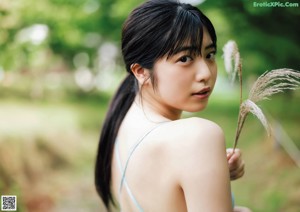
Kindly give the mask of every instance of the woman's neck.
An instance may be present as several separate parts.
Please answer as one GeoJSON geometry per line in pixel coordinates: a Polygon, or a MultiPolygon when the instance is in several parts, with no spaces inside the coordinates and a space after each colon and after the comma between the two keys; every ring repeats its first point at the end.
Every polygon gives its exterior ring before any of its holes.
{"type": "Polygon", "coordinates": [[[178,110],[172,110],[155,100],[143,95],[142,98],[138,93],[132,107],[139,110],[142,112],[146,119],[152,122],[158,122],[171,121],[179,119],[181,116],[182,111],[178,110]]]}

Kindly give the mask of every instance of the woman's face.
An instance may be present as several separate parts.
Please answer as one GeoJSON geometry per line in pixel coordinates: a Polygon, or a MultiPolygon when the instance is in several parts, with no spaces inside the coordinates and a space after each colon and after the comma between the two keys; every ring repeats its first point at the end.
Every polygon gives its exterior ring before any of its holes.
{"type": "Polygon", "coordinates": [[[155,92],[158,96],[156,100],[160,102],[166,109],[178,111],[182,111],[195,112],[203,110],[206,106],[208,102],[208,99],[214,87],[217,75],[217,66],[215,60],[216,49],[206,29],[205,31],[204,29],[201,55],[191,55],[188,50],[193,47],[191,45],[187,45],[180,51],[173,56],[169,57],[170,58],[165,57],[157,61],[154,66],[154,69],[157,80],[157,87],[155,92]]]}

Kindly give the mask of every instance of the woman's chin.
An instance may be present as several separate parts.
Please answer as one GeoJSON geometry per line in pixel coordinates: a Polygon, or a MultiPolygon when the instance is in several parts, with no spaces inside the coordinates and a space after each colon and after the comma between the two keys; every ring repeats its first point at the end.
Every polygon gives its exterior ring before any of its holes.
{"type": "Polygon", "coordinates": [[[192,107],[185,110],[187,112],[195,113],[196,112],[200,112],[204,110],[207,106],[207,104],[202,104],[201,106],[197,105],[199,106],[192,107]]]}

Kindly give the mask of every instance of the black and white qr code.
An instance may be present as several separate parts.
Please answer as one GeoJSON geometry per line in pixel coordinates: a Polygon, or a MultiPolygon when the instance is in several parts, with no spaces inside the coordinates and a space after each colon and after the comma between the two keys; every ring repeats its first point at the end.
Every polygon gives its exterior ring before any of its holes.
{"type": "Polygon", "coordinates": [[[17,209],[17,197],[14,195],[2,195],[1,198],[1,211],[16,211],[17,209]]]}

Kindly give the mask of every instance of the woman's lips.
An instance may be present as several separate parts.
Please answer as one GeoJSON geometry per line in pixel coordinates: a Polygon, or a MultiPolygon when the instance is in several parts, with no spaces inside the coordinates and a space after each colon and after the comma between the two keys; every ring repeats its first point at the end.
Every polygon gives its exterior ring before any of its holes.
{"type": "Polygon", "coordinates": [[[191,95],[200,99],[205,99],[209,97],[211,89],[209,88],[205,88],[196,93],[194,93],[191,95]]]}

